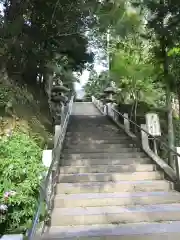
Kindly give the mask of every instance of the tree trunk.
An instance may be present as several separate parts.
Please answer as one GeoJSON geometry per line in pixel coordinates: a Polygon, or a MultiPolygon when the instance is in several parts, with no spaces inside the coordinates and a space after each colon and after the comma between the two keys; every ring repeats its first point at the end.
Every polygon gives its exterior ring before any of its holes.
{"type": "Polygon", "coordinates": [[[180,120],[180,88],[179,90],[177,86],[177,91],[178,105],[178,116],[180,120]]]}
{"type": "MultiPolygon", "coordinates": [[[[167,118],[168,122],[168,144],[169,148],[174,150],[174,134],[173,119],[173,115],[172,102],[171,93],[169,89],[169,87],[167,87],[166,92],[166,102],[167,106],[168,120],[167,118]]],[[[173,154],[170,150],[169,155],[169,160],[168,162],[171,167],[175,168],[175,163],[173,158],[173,154]]]]}
{"type": "MultiPolygon", "coordinates": [[[[172,100],[171,91],[169,85],[169,81],[171,81],[169,74],[168,63],[168,58],[166,48],[164,44],[164,42],[162,42],[162,49],[164,60],[163,66],[165,82],[166,86],[166,98],[167,116],[168,134],[168,146],[169,148],[174,150],[174,134],[173,121],[173,117],[172,100]]],[[[175,164],[172,151],[169,151],[168,162],[169,165],[174,169],[175,169],[175,164]]]]}

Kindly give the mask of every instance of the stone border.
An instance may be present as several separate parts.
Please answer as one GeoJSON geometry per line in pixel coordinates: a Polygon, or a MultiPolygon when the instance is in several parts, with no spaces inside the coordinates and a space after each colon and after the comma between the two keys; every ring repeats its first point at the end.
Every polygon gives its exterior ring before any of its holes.
{"type": "Polygon", "coordinates": [[[21,234],[15,234],[13,235],[6,235],[2,236],[1,240],[23,240],[23,235],[21,234]]]}

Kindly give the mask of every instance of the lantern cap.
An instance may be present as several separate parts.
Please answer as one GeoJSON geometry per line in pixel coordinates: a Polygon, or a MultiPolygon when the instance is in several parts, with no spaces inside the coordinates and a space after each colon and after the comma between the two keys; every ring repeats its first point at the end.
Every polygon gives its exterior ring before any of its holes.
{"type": "Polygon", "coordinates": [[[111,86],[107,87],[104,91],[104,93],[115,93],[117,91],[111,86]]]}

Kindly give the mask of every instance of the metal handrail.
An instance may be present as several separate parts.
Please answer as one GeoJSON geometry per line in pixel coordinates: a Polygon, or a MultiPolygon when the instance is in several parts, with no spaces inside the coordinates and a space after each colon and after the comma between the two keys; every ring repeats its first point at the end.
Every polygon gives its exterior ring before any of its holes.
{"type": "Polygon", "coordinates": [[[154,136],[153,136],[146,130],[130,119],[122,114],[123,113],[118,112],[116,109],[112,108],[110,109],[120,116],[127,120],[135,126],[140,130],[144,132],[154,140],[159,142],[167,148],[168,152],[170,152],[170,151],[174,153],[174,155],[178,156],[179,158],[180,156],[180,154],[176,152],[176,151],[172,149],[164,142],[158,138],[154,136]]]}
{"type": "MultiPolygon", "coordinates": [[[[64,118],[64,120],[62,124],[62,128],[58,138],[57,143],[54,149],[53,150],[53,156],[51,164],[48,170],[48,172],[40,187],[40,190],[38,202],[38,206],[33,220],[31,229],[28,232],[27,236],[28,240],[32,240],[34,238],[36,231],[37,226],[39,222],[39,220],[41,209],[42,204],[44,201],[44,200],[46,201],[46,194],[45,192],[48,187],[49,182],[52,174],[53,173],[53,169],[56,162],[56,151],[59,146],[60,150],[59,152],[61,152],[62,147],[62,143],[64,139],[65,133],[66,131],[69,118],[72,108],[72,107],[74,96],[72,96],[70,101],[68,105],[68,109],[64,118]]],[[[49,203],[46,202],[46,204],[48,207],[49,203]]],[[[58,157],[60,157],[59,155],[58,157]]]]}

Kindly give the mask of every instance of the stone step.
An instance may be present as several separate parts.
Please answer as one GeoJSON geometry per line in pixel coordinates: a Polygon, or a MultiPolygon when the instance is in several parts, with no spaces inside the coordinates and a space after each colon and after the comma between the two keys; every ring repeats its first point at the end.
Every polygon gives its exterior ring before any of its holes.
{"type": "Polygon", "coordinates": [[[100,116],[91,118],[90,117],[86,118],[81,118],[78,116],[79,117],[75,119],[75,118],[71,120],[70,118],[70,123],[72,123],[68,126],[71,127],[75,126],[76,123],[79,126],[84,125],[82,126],[91,125],[95,125],[100,126],[104,125],[105,126],[109,126],[116,127],[116,125],[112,124],[112,121],[105,116],[101,116],[103,115],[100,116]]]}
{"type": "Polygon", "coordinates": [[[173,187],[172,183],[164,180],[155,180],[147,181],[149,180],[146,180],[142,181],[129,181],[109,182],[100,182],[80,183],[58,183],[57,186],[57,194],[63,194],[84,193],[105,193],[124,192],[137,192],[141,191],[145,192],[156,191],[168,191],[173,189],[173,187]]]}
{"type": "Polygon", "coordinates": [[[121,181],[125,181],[148,180],[156,180],[163,179],[163,174],[159,172],[155,171],[153,172],[144,172],[124,173],[84,173],[76,174],[78,173],[72,174],[60,174],[59,177],[59,182],[66,183],[88,182],[109,182],[121,181]]]}
{"type": "Polygon", "coordinates": [[[170,191],[172,192],[136,192],[114,193],[93,193],[71,194],[62,194],[56,195],[54,202],[54,207],[57,208],[66,208],[81,207],[114,206],[138,205],[157,204],[180,203],[180,194],[174,191],[170,191]]]}
{"type": "Polygon", "coordinates": [[[145,171],[150,172],[156,170],[156,165],[150,164],[132,164],[130,165],[106,165],[88,166],[81,166],[77,167],[75,166],[65,166],[60,168],[60,174],[64,174],[79,173],[93,173],[110,172],[108,173],[115,172],[143,172],[145,171]]]}
{"type": "Polygon", "coordinates": [[[120,134],[124,134],[124,131],[121,129],[116,128],[118,127],[113,127],[113,125],[105,126],[106,125],[99,126],[91,124],[92,125],[82,126],[77,126],[74,128],[68,128],[66,133],[68,134],[66,135],[73,133],[77,134],[80,133],[96,133],[96,131],[98,132],[102,132],[106,133],[107,132],[120,134]]]}
{"type": "Polygon", "coordinates": [[[78,147],[78,148],[71,149],[67,148],[64,148],[63,152],[64,154],[69,153],[69,154],[72,153],[81,153],[79,154],[86,153],[103,153],[101,152],[106,153],[121,153],[134,152],[132,151],[136,152],[140,152],[140,148],[133,147],[133,148],[124,147],[122,148],[119,147],[109,148],[108,147],[103,149],[104,148],[91,148],[85,147],[87,148],[82,148],[78,147]]]}
{"type": "Polygon", "coordinates": [[[89,114],[97,113],[90,103],[91,109],[87,109],[86,104],[80,104],[72,111],[81,114],[85,114],[88,116],[71,116],[65,140],[64,151],[62,155],[59,180],[56,187],[56,195],[54,199],[54,208],[52,214],[50,232],[42,239],[74,239],[85,240],[93,238],[93,240],[115,240],[119,239],[124,240],[179,240],[180,236],[180,194],[174,191],[172,183],[161,179],[163,178],[163,174],[157,171],[150,158],[131,143],[132,142],[125,133],[114,125],[104,116],[89,116],[89,114]],[[177,220],[178,224],[174,224],[177,220]]]}
{"type": "Polygon", "coordinates": [[[113,125],[106,126],[102,125],[101,127],[94,125],[90,125],[88,126],[84,126],[78,127],[77,125],[77,127],[73,129],[74,128],[68,128],[67,132],[66,133],[71,135],[73,132],[73,134],[84,133],[88,133],[86,134],[92,133],[96,133],[96,131],[100,133],[102,132],[103,133],[107,133],[111,132],[109,133],[121,134],[125,134],[124,131],[115,127],[114,129],[112,126],[113,125]]]}
{"type": "Polygon", "coordinates": [[[102,116],[91,117],[93,118],[87,117],[83,117],[79,116],[75,117],[73,115],[73,119],[71,115],[70,117],[69,123],[69,127],[72,127],[76,125],[77,124],[79,126],[83,125],[84,126],[92,124],[91,125],[103,126],[101,125],[110,126],[108,125],[113,126],[112,121],[106,118],[108,117],[101,115],[102,116]]]}
{"type": "Polygon", "coordinates": [[[107,139],[108,137],[113,139],[118,139],[116,138],[123,139],[129,139],[128,135],[127,135],[124,133],[119,132],[105,131],[100,131],[96,130],[98,131],[91,131],[87,132],[89,131],[80,132],[76,133],[77,132],[66,133],[66,137],[69,138],[83,137],[86,138],[91,137],[95,137],[100,138],[98,137],[102,136],[102,139],[107,139]]]}
{"type": "Polygon", "coordinates": [[[133,148],[135,144],[129,142],[125,143],[119,143],[121,144],[117,143],[116,144],[108,143],[103,143],[96,141],[95,143],[93,142],[83,143],[85,142],[80,142],[76,144],[69,144],[66,142],[65,141],[64,148],[65,150],[69,150],[73,149],[74,150],[78,149],[79,151],[79,149],[84,150],[84,149],[97,150],[95,149],[101,150],[108,149],[112,149],[116,150],[122,148],[133,148]]]}
{"type": "Polygon", "coordinates": [[[65,140],[67,141],[68,140],[72,141],[73,140],[79,140],[79,139],[85,142],[86,141],[90,139],[91,140],[101,140],[110,141],[117,140],[121,141],[125,140],[129,140],[128,136],[119,134],[120,135],[116,135],[110,136],[108,134],[104,136],[105,135],[99,134],[89,135],[85,134],[87,135],[75,136],[76,135],[70,136],[66,136],[65,140]]]}
{"type": "Polygon", "coordinates": [[[92,240],[90,239],[97,240],[180,240],[180,221],[174,221],[172,222],[141,223],[119,224],[120,225],[112,224],[101,225],[81,226],[67,226],[59,227],[61,226],[55,227],[55,226],[50,228],[49,233],[43,236],[43,239],[50,240],[50,239],[81,240],[92,240]]]}
{"type": "Polygon", "coordinates": [[[134,206],[116,206],[94,207],[88,207],[84,208],[80,207],[74,208],[55,208],[52,213],[51,223],[53,227],[54,226],[80,225],[104,224],[108,224],[134,223],[146,222],[169,221],[180,221],[180,204],[156,204],[154,205],[146,205],[142,206],[138,205],[134,206]]]}
{"type": "Polygon", "coordinates": [[[88,122],[86,118],[85,121],[81,121],[79,118],[76,122],[76,120],[73,120],[72,123],[70,119],[70,124],[68,126],[68,130],[71,129],[76,129],[76,126],[80,128],[81,127],[87,128],[85,127],[88,126],[95,126],[101,128],[99,127],[112,128],[117,129],[117,126],[115,124],[111,124],[114,122],[110,121],[106,121],[105,119],[102,121],[98,120],[100,119],[96,120],[98,119],[91,121],[92,120],[88,119],[88,122]]]}
{"type": "Polygon", "coordinates": [[[90,118],[87,119],[84,119],[82,122],[80,119],[76,121],[75,120],[71,121],[71,119],[68,126],[68,130],[71,129],[75,129],[76,126],[80,128],[81,127],[86,128],[86,124],[89,127],[93,126],[94,127],[100,127],[104,126],[106,128],[113,127],[111,128],[116,128],[116,129],[118,128],[117,125],[114,124],[113,121],[103,121],[105,120],[101,121],[100,119],[94,119],[92,122],[90,118]]]}
{"type": "MultiPolygon", "coordinates": [[[[73,113],[70,117],[70,122],[71,120],[74,124],[75,121],[81,122],[85,121],[83,122],[86,122],[88,118],[89,121],[87,122],[92,122],[90,121],[94,122],[98,121],[99,122],[103,122],[110,123],[110,120],[105,116],[101,114],[99,115],[90,116],[89,114],[89,116],[85,115],[73,115],[73,113]]],[[[86,104],[86,109],[88,105],[89,108],[88,104],[93,104],[91,103],[84,103],[81,105],[86,104]]],[[[77,104],[76,102],[75,104],[77,104]]]]}
{"type": "Polygon", "coordinates": [[[123,130],[109,128],[110,129],[105,129],[104,127],[100,128],[96,127],[97,126],[93,126],[89,128],[87,127],[83,128],[79,132],[77,128],[75,131],[69,131],[69,129],[66,133],[67,136],[78,135],[84,135],[91,134],[89,135],[93,134],[97,135],[97,133],[101,133],[104,135],[110,134],[111,136],[115,135],[119,136],[117,135],[122,135],[126,136],[126,135],[123,130]]]}
{"type": "Polygon", "coordinates": [[[78,116],[82,117],[80,116],[84,115],[82,116],[88,116],[86,117],[90,118],[90,116],[95,117],[97,116],[98,117],[100,116],[101,118],[101,113],[99,111],[95,106],[95,105],[90,102],[74,102],[73,105],[72,110],[72,114],[71,112],[72,118],[74,114],[76,118],[78,116]]]}
{"type": "Polygon", "coordinates": [[[78,145],[85,144],[85,145],[92,144],[98,144],[96,145],[105,144],[116,144],[125,145],[132,144],[130,140],[128,138],[126,139],[101,139],[103,138],[97,139],[88,138],[84,139],[83,138],[75,139],[76,140],[66,138],[65,141],[65,146],[70,146],[80,144],[78,145]]]}
{"type": "Polygon", "coordinates": [[[104,158],[106,159],[100,158],[102,159],[97,159],[93,158],[93,159],[90,158],[88,159],[83,158],[82,160],[80,156],[80,159],[69,159],[65,158],[61,160],[61,165],[64,166],[89,166],[106,165],[111,165],[109,166],[116,165],[126,165],[139,164],[143,163],[142,164],[152,163],[151,162],[150,158],[146,157],[142,158],[137,158],[133,157],[129,158],[124,158],[126,157],[121,158],[117,159],[119,158],[113,159],[115,158],[109,159],[104,158]]]}
{"type": "Polygon", "coordinates": [[[103,119],[103,121],[100,121],[100,119],[93,119],[92,122],[89,118],[87,122],[87,119],[84,119],[84,121],[82,121],[79,119],[77,120],[73,120],[71,123],[71,119],[70,122],[71,124],[68,125],[68,129],[77,129],[74,127],[78,126],[76,127],[86,127],[86,125],[89,126],[106,127],[110,127],[118,129],[116,128],[118,127],[114,124],[112,124],[112,121],[107,121],[107,119],[103,119]]]}
{"type": "Polygon", "coordinates": [[[96,140],[120,140],[122,141],[127,140],[131,140],[127,135],[117,134],[112,134],[106,133],[108,134],[101,133],[95,132],[97,133],[92,134],[94,133],[89,134],[85,133],[83,134],[85,135],[81,134],[77,135],[73,134],[71,136],[67,135],[65,136],[66,140],[75,140],[79,139],[86,141],[89,139],[96,140]]]}
{"type": "Polygon", "coordinates": [[[83,131],[85,132],[72,133],[74,132],[68,133],[66,133],[66,137],[73,138],[81,137],[82,138],[93,137],[97,138],[96,137],[98,138],[98,136],[100,137],[101,135],[102,139],[106,138],[104,139],[109,138],[119,138],[123,139],[124,138],[128,138],[127,135],[121,133],[107,132],[109,131],[105,132],[101,131],[93,132],[88,132],[90,133],[83,131]]]}
{"type": "Polygon", "coordinates": [[[79,159],[105,159],[103,158],[110,159],[116,159],[131,158],[146,157],[146,154],[142,152],[138,152],[131,150],[130,152],[114,153],[106,153],[100,152],[102,153],[73,153],[67,154],[69,153],[63,153],[64,160],[65,159],[74,159],[72,160],[79,159]]]}

